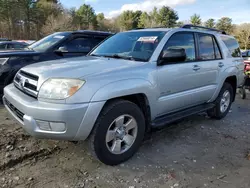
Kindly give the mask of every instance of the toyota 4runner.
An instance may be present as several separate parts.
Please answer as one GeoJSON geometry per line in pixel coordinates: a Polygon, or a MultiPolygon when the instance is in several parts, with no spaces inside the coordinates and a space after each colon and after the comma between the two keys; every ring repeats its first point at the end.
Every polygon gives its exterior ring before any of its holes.
{"type": "Polygon", "coordinates": [[[180,28],[161,28],[139,29],[116,34],[103,42],[94,49],[85,57],[81,57],[49,61],[27,66],[21,69],[16,75],[13,83],[4,88],[4,94],[3,98],[4,104],[7,109],[28,133],[37,138],[57,139],[75,141],[88,140],[91,149],[100,161],[108,165],[116,165],[129,159],[138,149],[143,140],[144,136],[151,128],[160,127],[190,115],[206,111],[211,118],[220,119],[226,116],[235,97],[237,88],[243,82],[244,76],[243,72],[244,66],[238,43],[233,37],[217,30],[189,25],[185,25],[180,28]]]}

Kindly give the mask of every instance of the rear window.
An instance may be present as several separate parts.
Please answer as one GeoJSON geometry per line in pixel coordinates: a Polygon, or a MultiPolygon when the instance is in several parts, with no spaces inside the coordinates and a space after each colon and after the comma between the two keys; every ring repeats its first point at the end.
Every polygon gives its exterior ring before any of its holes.
{"type": "Polygon", "coordinates": [[[241,57],[241,53],[239,45],[237,41],[236,40],[236,39],[224,36],[221,36],[222,41],[223,41],[229,50],[233,58],[234,57],[241,57]]]}

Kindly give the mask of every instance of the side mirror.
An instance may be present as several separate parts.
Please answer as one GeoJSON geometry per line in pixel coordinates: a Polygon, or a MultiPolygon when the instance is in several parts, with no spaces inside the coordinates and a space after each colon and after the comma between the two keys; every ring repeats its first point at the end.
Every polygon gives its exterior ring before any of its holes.
{"type": "Polygon", "coordinates": [[[68,52],[67,48],[64,46],[59,47],[57,50],[54,51],[57,53],[64,53],[68,52]]]}
{"type": "Polygon", "coordinates": [[[160,60],[158,64],[160,65],[168,63],[183,62],[185,61],[187,56],[185,50],[186,49],[180,48],[170,48],[168,49],[163,51],[162,56],[161,54],[160,60]]]}

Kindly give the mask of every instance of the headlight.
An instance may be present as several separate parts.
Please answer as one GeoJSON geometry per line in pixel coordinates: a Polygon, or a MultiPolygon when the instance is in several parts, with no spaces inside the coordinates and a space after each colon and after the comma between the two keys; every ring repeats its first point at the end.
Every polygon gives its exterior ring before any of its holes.
{"type": "Polygon", "coordinates": [[[84,85],[85,81],[77,79],[71,79],[55,78],[51,78],[44,82],[40,89],[38,97],[40,98],[51,99],[59,100],[60,99],[65,99],[73,95],[84,85]]]}
{"type": "Polygon", "coordinates": [[[8,60],[10,58],[0,58],[0,65],[4,65],[8,60]]]}

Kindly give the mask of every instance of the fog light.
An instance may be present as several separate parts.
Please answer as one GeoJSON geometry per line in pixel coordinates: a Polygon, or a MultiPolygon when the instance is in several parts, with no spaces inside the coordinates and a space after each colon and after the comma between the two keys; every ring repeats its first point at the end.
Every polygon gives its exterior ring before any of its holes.
{"type": "Polygon", "coordinates": [[[66,130],[66,126],[65,123],[59,122],[50,122],[50,126],[52,131],[58,132],[62,132],[66,130]]]}
{"type": "Polygon", "coordinates": [[[51,131],[51,128],[49,122],[37,120],[36,121],[38,125],[41,130],[51,131]]]}

